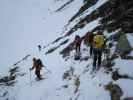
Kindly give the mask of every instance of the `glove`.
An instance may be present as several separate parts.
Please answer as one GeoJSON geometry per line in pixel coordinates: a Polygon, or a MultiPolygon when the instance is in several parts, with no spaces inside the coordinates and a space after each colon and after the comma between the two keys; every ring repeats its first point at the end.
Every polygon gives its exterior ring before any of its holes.
{"type": "Polygon", "coordinates": [[[32,69],[33,68],[29,68],[30,72],[32,69]]]}

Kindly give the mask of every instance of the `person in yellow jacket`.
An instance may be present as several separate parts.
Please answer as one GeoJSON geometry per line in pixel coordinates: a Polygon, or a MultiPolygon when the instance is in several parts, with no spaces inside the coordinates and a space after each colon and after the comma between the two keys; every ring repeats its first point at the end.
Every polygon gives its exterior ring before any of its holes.
{"type": "Polygon", "coordinates": [[[101,64],[102,57],[102,53],[105,43],[105,38],[103,34],[101,34],[103,33],[99,31],[97,34],[96,33],[93,39],[93,45],[92,43],[93,47],[93,56],[94,54],[93,61],[93,70],[97,69],[98,70],[100,68],[101,64]]]}

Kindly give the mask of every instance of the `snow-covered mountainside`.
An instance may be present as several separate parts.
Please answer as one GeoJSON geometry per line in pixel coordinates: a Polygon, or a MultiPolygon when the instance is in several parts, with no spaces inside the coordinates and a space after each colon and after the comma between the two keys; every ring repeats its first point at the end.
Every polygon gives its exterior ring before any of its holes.
{"type": "MultiPolygon", "coordinates": [[[[0,66],[0,100],[133,100],[133,66],[132,68],[133,60],[133,34],[130,29],[130,27],[125,31],[123,25],[115,28],[109,24],[111,23],[115,23],[118,19],[114,17],[110,18],[115,10],[112,10],[107,17],[107,12],[108,5],[115,5],[116,0],[37,0],[24,0],[12,1],[8,0],[6,1],[0,1],[0,12],[2,13],[0,17],[1,22],[0,27],[1,25],[0,32],[2,33],[2,37],[0,37],[1,45],[1,52],[2,58],[0,58],[1,66],[11,66],[5,68],[0,66]],[[111,60],[107,63],[105,55],[103,55],[102,64],[101,68],[97,71],[92,72],[93,67],[92,64],[93,60],[89,53],[89,46],[85,44],[86,32],[97,32],[99,28],[103,30],[104,35],[108,38],[108,42],[112,42],[111,53],[110,52],[111,60]],[[29,70],[32,66],[32,57],[40,58],[42,61],[45,67],[41,70],[41,74],[44,79],[37,82],[34,72],[29,70]],[[78,60],[74,60],[75,55],[75,51],[73,45],[74,39],[77,34],[82,37],[83,41],[81,45],[81,58],[78,60]],[[38,45],[42,46],[40,51],[38,45]]],[[[111,9],[118,9],[115,7],[111,9]]],[[[123,8],[126,6],[122,6],[123,8]]]]}

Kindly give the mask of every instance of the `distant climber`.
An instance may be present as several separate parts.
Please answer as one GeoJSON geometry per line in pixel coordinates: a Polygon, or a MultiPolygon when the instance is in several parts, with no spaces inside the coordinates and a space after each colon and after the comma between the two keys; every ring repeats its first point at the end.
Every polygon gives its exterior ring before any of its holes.
{"type": "Polygon", "coordinates": [[[36,59],[35,57],[31,60],[33,60],[33,67],[29,69],[31,70],[35,69],[35,75],[36,75],[38,79],[42,79],[40,72],[43,66],[44,68],[44,65],[43,65],[41,60],[40,59],[36,59]]]}
{"type": "Polygon", "coordinates": [[[100,68],[101,64],[102,57],[102,53],[104,46],[105,42],[105,38],[101,31],[100,31],[94,36],[93,41],[93,45],[92,43],[93,47],[93,55],[94,53],[93,62],[93,70],[96,69],[98,70],[100,68]]]}
{"type": "Polygon", "coordinates": [[[38,48],[40,52],[41,50],[41,45],[38,45],[38,48]]]}
{"type": "Polygon", "coordinates": [[[74,43],[75,45],[76,54],[75,58],[78,59],[80,58],[80,49],[82,40],[80,36],[78,34],[77,36],[76,34],[74,43]]]}

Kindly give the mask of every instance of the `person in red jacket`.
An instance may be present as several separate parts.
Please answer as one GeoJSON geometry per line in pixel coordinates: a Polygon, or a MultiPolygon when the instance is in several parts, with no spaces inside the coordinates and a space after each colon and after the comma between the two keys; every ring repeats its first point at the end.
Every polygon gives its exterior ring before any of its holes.
{"type": "Polygon", "coordinates": [[[82,40],[80,36],[78,35],[75,36],[75,42],[74,40],[75,46],[76,54],[80,54],[80,49],[82,40]]]}
{"type": "Polygon", "coordinates": [[[90,32],[88,35],[89,42],[90,46],[90,50],[89,51],[91,57],[93,53],[93,42],[94,34],[90,32]]]}

